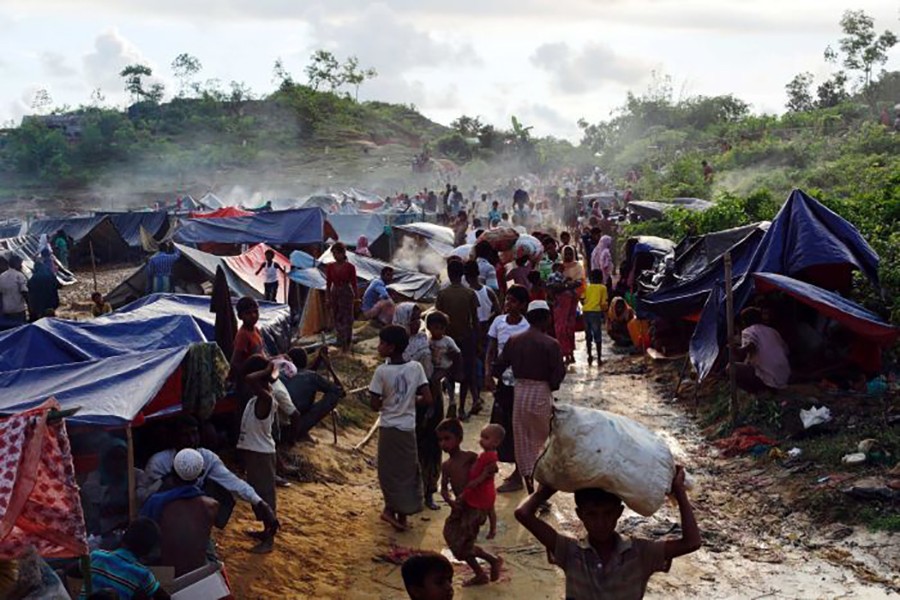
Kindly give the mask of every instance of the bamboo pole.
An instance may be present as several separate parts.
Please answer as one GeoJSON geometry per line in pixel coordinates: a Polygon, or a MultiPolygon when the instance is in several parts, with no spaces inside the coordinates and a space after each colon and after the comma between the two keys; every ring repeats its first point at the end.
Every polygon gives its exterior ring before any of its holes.
{"type": "Polygon", "coordinates": [[[737,395],[735,361],[734,334],[734,313],[732,279],[732,260],[730,252],[726,252],[724,258],[725,283],[726,305],[727,333],[728,347],[728,371],[730,394],[730,403],[729,407],[730,411],[731,424],[734,425],[737,420],[737,395]]]}
{"type": "Polygon", "coordinates": [[[130,423],[126,428],[127,452],[128,474],[128,494],[129,520],[132,521],[137,518],[138,511],[136,491],[134,445],[132,427],[130,423]]]}
{"type": "Polygon", "coordinates": [[[91,258],[91,262],[93,281],[93,291],[96,292],[98,291],[97,277],[96,270],[96,264],[94,251],[93,244],[91,239],[89,239],[89,246],[91,258]]]}

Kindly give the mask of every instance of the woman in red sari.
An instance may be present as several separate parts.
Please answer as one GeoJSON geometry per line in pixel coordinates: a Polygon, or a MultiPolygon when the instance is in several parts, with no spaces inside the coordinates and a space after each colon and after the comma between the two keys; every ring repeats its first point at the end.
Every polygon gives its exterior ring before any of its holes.
{"type": "Polygon", "coordinates": [[[339,350],[346,352],[350,350],[352,339],[352,327],[354,322],[355,306],[358,296],[356,268],[347,259],[346,247],[338,241],[331,248],[335,261],[327,265],[325,269],[327,296],[332,312],[339,350]]]}

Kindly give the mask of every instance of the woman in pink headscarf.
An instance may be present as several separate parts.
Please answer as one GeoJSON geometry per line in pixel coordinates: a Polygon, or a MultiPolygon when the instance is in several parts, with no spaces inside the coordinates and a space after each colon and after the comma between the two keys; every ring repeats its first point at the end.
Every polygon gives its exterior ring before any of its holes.
{"type": "Polygon", "coordinates": [[[368,238],[364,235],[359,236],[355,250],[355,254],[371,258],[372,256],[368,244],[368,238]]]}
{"type": "Polygon", "coordinates": [[[613,262],[611,253],[612,239],[610,235],[603,235],[600,239],[591,256],[591,270],[597,269],[602,271],[603,275],[603,282],[606,286],[608,290],[612,289],[613,262]]]}

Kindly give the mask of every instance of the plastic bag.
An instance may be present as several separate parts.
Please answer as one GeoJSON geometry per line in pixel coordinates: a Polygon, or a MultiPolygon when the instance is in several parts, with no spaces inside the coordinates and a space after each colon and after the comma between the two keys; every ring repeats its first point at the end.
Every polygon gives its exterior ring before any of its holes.
{"type": "Polygon", "coordinates": [[[499,252],[505,251],[513,248],[520,234],[513,229],[508,227],[502,227],[495,229],[484,231],[477,241],[487,241],[493,248],[499,252]]]}
{"type": "Polygon", "coordinates": [[[809,409],[800,409],[800,418],[803,424],[805,430],[815,426],[829,422],[832,418],[830,409],[824,406],[820,407],[813,406],[809,409]]]}
{"type": "Polygon", "coordinates": [[[555,406],[549,439],[536,465],[534,473],[535,479],[560,491],[571,492],[585,488],[600,488],[617,495],[634,511],[644,516],[650,516],[662,506],[675,474],[675,463],[670,450],[662,439],[642,425],[626,417],[595,409],[559,404],[555,406]]]}

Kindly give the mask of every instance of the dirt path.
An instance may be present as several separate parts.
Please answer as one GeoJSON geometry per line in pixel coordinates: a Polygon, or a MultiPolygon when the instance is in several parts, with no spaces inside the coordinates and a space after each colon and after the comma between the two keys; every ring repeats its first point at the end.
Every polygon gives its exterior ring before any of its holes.
{"type": "MultiPolygon", "coordinates": [[[[760,476],[751,461],[717,459],[701,438],[693,421],[677,406],[665,403],[646,372],[644,358],[623,358],[609,354],[602,369],[588,367],[581,353],[557,396],[560,401],[605,409],[632,417],[662,434],[697,482],[692,494],[705,543],[699,552],[676,561],[670,573],[653,576],[647,598],[708,598],[775,599],[892,598],[900,586],[900,547],[895,536],[857,532],[836,525],[819,531],[800,514],[793,513],[777,494],[756,492],[754,478],[760,476]]],[[[560,573],[547,562],[544,552],[514,520],[512,512],[523,495],[501,495],[497,505],[499,523],[497,539],[484,545],[500,553],[506,560],[506,571],[500,583],[477,589],[457,589],[456,598],[470,599],[527,598],[563,598],[564,585],[560,573]]],[[[377,505],[366,510],[366,520],[376,533],[377,554],[386,552],[392,545],[448,551],[440,533],[447,509],[436,512],[427,511],[413,519],[414,531],[394,535],[377,521],[377,505]]],[[[376,600],[402,597],[402,583],[397,566],[365,559],[353,566],[352,582],[344,597],[376,600]]],[[[620,522],[620,532],[662,538],[679,522],[676,508],[668,505],[649,519],[627,511],[620,522]]],[[[560,529],[578,533],[579,527],[571,495],[561,495],[555,499],[551,521],[560,529]]],[[[466,427],[466,446],[474,449],[477,432],[487,419],[475,418],[466,427]]],[[[465,565],[457,565],[457,583],[467,576],[465,565]]],[[[367,491],[378,500],[377,488],[373,482],[367,491]]]]}

